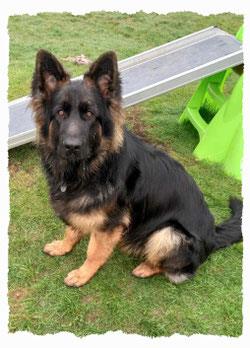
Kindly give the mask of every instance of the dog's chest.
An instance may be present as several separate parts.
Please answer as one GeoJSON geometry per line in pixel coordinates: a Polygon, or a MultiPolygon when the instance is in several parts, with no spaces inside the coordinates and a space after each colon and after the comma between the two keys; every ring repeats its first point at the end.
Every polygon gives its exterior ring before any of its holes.
{"type": "MultiPolygon", "coordinates": [[[[67,222],[72,214],[84,215],[89,215],[90,211],[102,210],[112,199],[115,191],[113,185],[109,184],[105,187],[88,188],[88,190],[83,190],[80,192],[71,192],[66,185],[62,185],[55,193],[51,191],[51,203],[54,210],[57,216],[67,223],[67,222]]],[[[91,215],[95,217],[95,214],[91,215]]]]}
{"type": "Polygon", "coordinates": [[[105,205],[109,199],[110,200],[113,197],[115,189],[112,185],[108,183],[107,185],[103,186],[92,187],[88,187],[88,189],[83,191],[79,194],[72,198],[68,203],[68,207],[74,211],[82,211],[99,206],[105,205]]]}
{"type": "Polygon", "coordinates": [[[107,217],[104,210],[100,209],[98,210],[93,210],[92,212],[84,214],[80,214],[72,213],[68,215],[68,222],[70,226],[79,231],[80,231],[85,234],[90,234],[94,231],[100,231],[105,222],[107,218],[107,217]]]}

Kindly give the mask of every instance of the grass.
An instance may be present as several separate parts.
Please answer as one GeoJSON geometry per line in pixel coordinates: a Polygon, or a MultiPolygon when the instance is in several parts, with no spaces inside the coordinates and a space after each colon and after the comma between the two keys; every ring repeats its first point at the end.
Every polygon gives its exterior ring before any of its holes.
{"type": "MultiPolygon", "coordinates": [[[[87,285],[78,289],[67,288],[62,281],[69,271],[81,265],[85,257],[88,239],[83,239],[68,256],[52,258],[40,252],[46,243],[64,235],[64,225],[56,217],[50,206],[47,187],[36,150],[31,144],[9,150],[10,196],[9,252],[9,303],[10,307],[9,332],[28,331],[39,335],[67,331],[79,336],[118,330],[128,333],[135,333],[146,336],[169,336],[175,333],[190,335],[197,333],[214,335],[239,336],[242,332],[242,242],[212,254],[199,270],[195,278],[181,285],[174,285],[160,275],[146,280],[137,279],[131,276],[132,269],[138,265],[139,260],[116,250],[108,261],[87,285]]],[[[104,51],[112,49],[117,52],[119,60],[153,47],[215,24],[235,35],[244,17],[228,13],[218,15],[204,16],[189,12],[164,15],[139,13],[132,15],[117,13],[94,12],[83,16],[73,16],[69,13],[42,13],[35,16],[22,15],[9,18],[10,51],[9,78],[9,101],[28,94],[37,50],[43,48],[50,50],[58,57],[76,56],[84,53],[91,61],[104,51]]],[[[175,158],[180,161],[197,182],[217,222],[229,217],[228,201],[229,195],[241,197],[241,184],[224,173],[221,166],[195,160],[192,152],[198,141],[197,133],[190,124],[177,125],[177,121],[197,86],[196,82],[127,110],[127,127],[156,145],[164,148],[175,158]]],[[[65,63],[73,77],[81,74],[87,69],[70,63],[65,63]]],[[[225,87],[226,93],[230,93],[237,77],[232,73],[225,87]]],[[[211,116],[209,110],[204,109],[203,113],[211,116]]]]}

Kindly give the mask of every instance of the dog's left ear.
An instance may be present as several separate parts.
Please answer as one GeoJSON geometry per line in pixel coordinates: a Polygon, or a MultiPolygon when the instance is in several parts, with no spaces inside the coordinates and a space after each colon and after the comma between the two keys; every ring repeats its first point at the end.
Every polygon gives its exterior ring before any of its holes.
{"type": "Polygon", "coordinates": [[[113,97],[120,99],[121,95],[121,86],[118,69],[117,58],[116,54],[112,51],[108,51],[99,57],[91,66],[89,72],[84,75],[87,79],[90,78],[99,88],[101,92],[106,99],[109,99],[113,97]]]}

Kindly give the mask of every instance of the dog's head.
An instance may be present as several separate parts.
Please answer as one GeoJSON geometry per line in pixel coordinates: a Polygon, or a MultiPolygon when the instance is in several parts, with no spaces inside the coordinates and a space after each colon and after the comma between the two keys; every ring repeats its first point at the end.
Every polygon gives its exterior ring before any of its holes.
{"type": "Polygon", "coordinates": [[[92,158],[98,157],[98,154],[112,150],[116,150],[122,143],[122,137],[121,116],[122,112],[121,103],[121,85],[118,71],[117,58],[115,53],[110,51],[103,54],[92,64],[88,73],[84,75],[83,80],[75,80],[71,81],[69,75],[64,69],[60,62],[49,52],[41,49],[37,54],[35,70],[32,83],[32,96],[31,105],[34,111],[37,128],[37,133],[38,143],[48,151],[52,152],[62,159],[71,161],[78,160],[88,161],[92,158]]]}

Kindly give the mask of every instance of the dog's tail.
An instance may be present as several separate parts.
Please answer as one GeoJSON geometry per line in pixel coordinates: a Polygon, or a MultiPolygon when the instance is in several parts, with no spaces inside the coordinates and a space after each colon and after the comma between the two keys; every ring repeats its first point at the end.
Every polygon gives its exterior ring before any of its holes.
{"type": "Polygon", "coordinates": [[[223,248],[241,240],[242,238],[242,232],[241,228],[242,220],[242,211],[243,205],[242,201],[239,200],[235,198],[230,198],[230,205],[229,205],[232,211],[232,213],[231,217],[227,220],[219,224],[215,227],[215,247],[213,251],[215,251],[221,248],[223,248]]]}

